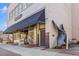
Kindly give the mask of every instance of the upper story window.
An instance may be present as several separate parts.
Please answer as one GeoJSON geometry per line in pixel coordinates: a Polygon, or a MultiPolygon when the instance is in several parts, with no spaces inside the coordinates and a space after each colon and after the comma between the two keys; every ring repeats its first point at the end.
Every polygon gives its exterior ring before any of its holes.
{"type": "Polygon", "coordinates": [[[12,13],[11,16],[12,20],[14,16],[13,14],[13,11],[10,13],[12,13]]]}
{"type": "Polygon", "coordinates": [[[16,7],[15,9],[15,17],[17,17],[18,13],[18,9],[16,7]]]}
{"type": "Polygon", "coordinates": [[[26,3],[26,4],[29,8],[33,3],[28,4],[30,3],[26,3]]]}
{"type": "Polygon", "coordinates": [[[12,10],[13,11],[9,13],[9,19],[12,20],[10,19],[15,19],[19,14],[20,16],[21,11],[22,12],[32,5],[34,3],[20,3],[12,10]]]}
{"type": "Polygon", "coordinates": [[[27,6],[24,2],[23,6],[23,10],[27,8],[27,6]]]}
{"type": "MultiPolygon", "coordinates": [[[[17,16],[19,13],[19,7],[15,7],[17,8],[17,16]]],[[[18,5],[17,4],[17,6],[18,6],[18,5]]]]}
{"type": "Polygon", "coordinates": [[[18,12],[21,13],[22,9],[22,4],[21,3],[17,6],[19,10],[18,12]]]}
{"type": "Polygon", "coordinates": [[[9,13],[9,18],[11,21],[12,17],[12,13],[9,13]]]}
{"type": "Polygon", "coordinates": [[[16,13],[15,9],[13,12],[13,17],[14,15],[13,19],[14,18],[16,17],[15,13],[16,13]]]}

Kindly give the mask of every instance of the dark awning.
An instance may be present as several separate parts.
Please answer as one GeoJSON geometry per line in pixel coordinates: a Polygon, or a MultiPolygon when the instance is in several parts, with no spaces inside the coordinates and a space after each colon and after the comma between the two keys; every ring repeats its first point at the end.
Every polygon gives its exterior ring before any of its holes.
{"type": "Polygon", "coordinates": [[[38,12],[35,14],[34,14],[31,16],[15,24],[11,26],[4,31],[4,33],[11,33],[17,31],[15,30],[20,30],[26,28],[26,27],[34,25],[38,23],[39,21],[44,22],[45,22],[45,10],[43,8],[43,10],[38,12]]]}

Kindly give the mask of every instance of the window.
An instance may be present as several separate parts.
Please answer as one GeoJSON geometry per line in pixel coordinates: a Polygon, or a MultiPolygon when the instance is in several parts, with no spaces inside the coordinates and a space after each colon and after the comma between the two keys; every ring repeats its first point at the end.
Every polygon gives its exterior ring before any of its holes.
{"type": "Polygon", "coordinates": [[[17,5],[16,9],[17,7],[17,16],[19,13],[19,5],[17,5]]]}
{"type": "Polygon", "coordinates": [[[23,6],[23,10],[27,8],[26,4],[24,2],[23,6]]]}
{"type": "Polygon", "coordinates": [[[20,3],[15,7],[14,11],[13,9],[11,13],[10,11],[9,18],[10,19],[14,19],[24,10],[31,6],[33,3],[20,3]]]}
{"type": "Polygon", "coordinates": [[[14,17],[14,11],[11,12],[12,16],[11,18],[13,19],[14,17]]]}
{"type": "Polygon", "coordinates": [[[21,3],[21,13],[23,10],[23,3],[21,3]]]}
{"type": "Polygon", "coordinates": [[[27,3],[27,7],[30,7],[32,4],[33,3],[27,3]]]}
{"type": "Polygon", "coordinates": [[[17,9],[15,7],[15,18],[17,15],[17,9]]]}
{"type": "Polygon", "coordinates": [[[21,2],[18,7],[19,8],[19,12],[20,14],[23,10],[23,4],[21,2]]]}
{"type": "Polygon", "coordinates": [[[31,39],[34,39],[34,27],[29,27],[29,31],[28,34],[31,39]]]}
{"type": "Polygon", "coordinates": [[[9,20],[13,19],[12,18],[12,13],[10,13],[9,16],[9,20]]]}
{"type": "Polygon", "coordinates": [[[21,11],[21,5],[20,3],[18,7],[19,9],[19,14],[21,11]]]}
{"type": "Polygon", "coordinates": [[[12,20],[14,17],[13,11],[12,10],[12,20]]]}
{"type": "Polygon", "coordinates": [[[10,13],[8,15],[9,17],[9,21],[10,19],[10,13]]]}
{"type": "Polygon", "coordinates": [[[16,16],[15,13],[16,13],[14,8],[13,13],[13,18],[17,17],[16,16]]]}
{"type": "Polygon", "coordinates": [[[26,7],[28,8],[28,3],[26,3],[26,7]]]}

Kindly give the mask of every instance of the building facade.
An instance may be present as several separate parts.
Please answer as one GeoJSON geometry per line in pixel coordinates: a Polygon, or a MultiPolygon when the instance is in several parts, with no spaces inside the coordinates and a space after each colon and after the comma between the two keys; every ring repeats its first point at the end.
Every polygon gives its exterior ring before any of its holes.
{"type": "Polygon", "coordinates": [[[78,22],[78,18],[79,18],[78,16],[79,12],[78,14],[79,6],[78,8],[79,4],[70,4],[66,3],[68,4],[60,3],[62,4],[58,3],[57,4],[55,3],[49,3],[51,4],[47,3],[44,4],[40,3],[13,3],[9,5],[8,8],[8,14],[7,29],[6,28],[5,32],[10,34],[9,36],[10,38],[13,42],[17,40],[21,40],[26,37],[26,38],[30,38],[26,40],[25,41],[26,44],[26,41],[33,45],[34,43],[34,46],[46,46],[50,48],[52,48],[56,46],[57,46],[57,41],[58,31],[55,27],[54,29],[54,24],[52,24],[52,21],[54,21],[59,28],[63,23],[63,26],[67,35],[67,42],[69,43],[73,41],[74,38],[77,41],[79,41],[78,30],[79,29],[78,22]]]}

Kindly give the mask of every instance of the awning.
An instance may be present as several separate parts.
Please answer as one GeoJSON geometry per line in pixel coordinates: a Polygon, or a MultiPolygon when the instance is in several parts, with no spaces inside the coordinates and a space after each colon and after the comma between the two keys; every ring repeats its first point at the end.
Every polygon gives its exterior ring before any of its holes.
{"type": "Polygon", "coordinates": [[[4,31],[4,33],[12,33],[16,31],[17,30],[21,30],[29,26],[35,25],[36,24],[41,21],[41,22],[45,22],[45,9],[44,9],[40,11],[35,14],[34,14],[31,16],[15,24],[11,26],[4,31]]]}

